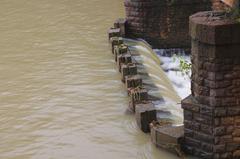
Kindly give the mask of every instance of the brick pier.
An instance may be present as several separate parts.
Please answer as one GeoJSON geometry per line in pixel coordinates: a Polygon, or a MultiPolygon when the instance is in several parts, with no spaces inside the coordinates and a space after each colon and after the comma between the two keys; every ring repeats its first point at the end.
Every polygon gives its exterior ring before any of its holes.
{"type": "Polygon", "coordinates": [[[162,48],[190,48],[190,38],[188,35],[189,26],[188,21],[189,16],[197,12],[202,11],[211,10],[212,5],[212,1],[214,1],[215,9],[219,4],[215,1],[220,1],[218,0],[160,0],[125,0],[125,5],[127,24],[126,33],[127,37],[136,38],[143,38],[149,42],[153,47],[162,48]]]}
{"type": "Polygon", "coordinates": [[[191,84],[192,94],[182,101],[182,107],[184,110],[184,135],[185,141],[184,148],[186,152],[207,159],[240,159],[240,23],[225,17],[222,13],[212,12],[200,12],[190,17],[190,32],[192,40],[192,82],[191,84]]]}

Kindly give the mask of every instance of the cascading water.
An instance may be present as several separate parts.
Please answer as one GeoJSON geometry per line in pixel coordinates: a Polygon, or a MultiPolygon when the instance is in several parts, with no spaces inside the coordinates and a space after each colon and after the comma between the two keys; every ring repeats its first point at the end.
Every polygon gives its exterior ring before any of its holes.
{"type": "Polygon", "coordinates": [[[156,104],[161,113],[158,113],[158,118],[164,118],[171,119],[174,124],[181,124],[183,119],[182,110],[180,104],[181,99],[177,93],[176,92],[171,82],[162,69],[160,65],[161,63],[156,53],[143,41],[139,40],[125,39],[125,43],[130,46],[131,53],[134,55],[133,57],[137,62],[141,64],[138,68],[138,72],[139,72],[143,79],[143,83],[144,83],[149,92],[149,95],[153,96],[159,99],[157,104],[156,102],[156,104]]]}

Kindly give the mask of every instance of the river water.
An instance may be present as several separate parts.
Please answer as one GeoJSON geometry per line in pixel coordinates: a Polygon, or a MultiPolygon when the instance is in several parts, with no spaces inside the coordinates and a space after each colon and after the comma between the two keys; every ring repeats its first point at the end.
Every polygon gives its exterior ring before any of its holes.
{"type": "Polygon", "coordinates": [[[106,31],[117,17],[124,17],[123,0],[1,0],[0,5],[0,102],[0,159],[7,159],[114,159],[175,159],[172,155],[158,149],[151,144],[149,135],[144,134],[138,130],[133,115],[126,114],[126,108],[128,104],[128,99],[124,87],[120,81],[120,76],[116,69],[107,41],[106,31]]]}

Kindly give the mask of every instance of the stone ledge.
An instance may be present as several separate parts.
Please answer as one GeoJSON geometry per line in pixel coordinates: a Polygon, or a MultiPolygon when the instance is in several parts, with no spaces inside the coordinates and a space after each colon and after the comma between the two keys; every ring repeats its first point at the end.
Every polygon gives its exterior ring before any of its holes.
{"type": "Polygon", "coordinates": [[[174,126],[169,123],[166,123],[166,125],[162,125],[156,122],[152,122],[150,126],[151,128],[151,139],[153,143],[154,144],[158,147],[162,148],[166,150],[174,153],[178,155],[179,156],[183,156],[183,154],[181,151],[181,145],[183,141],[184,132],[184,128],[183,125],[178,126],[174,126]]]}

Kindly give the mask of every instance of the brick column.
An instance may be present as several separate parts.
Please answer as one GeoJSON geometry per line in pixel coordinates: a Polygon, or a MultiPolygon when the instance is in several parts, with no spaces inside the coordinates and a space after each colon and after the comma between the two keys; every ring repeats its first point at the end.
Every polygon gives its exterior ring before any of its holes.
{"type": "Polygon", "coordinates": [[[184,132],[185,143],[183,146],[186,152],[203,158],[216,159],[240,159],[240,23],[225,17],[225,16],[218,12],[200,12],[190,17],[190,32],[192,40],[192,94],[182,101],[182,107],[184,110],[184,132]]]}

